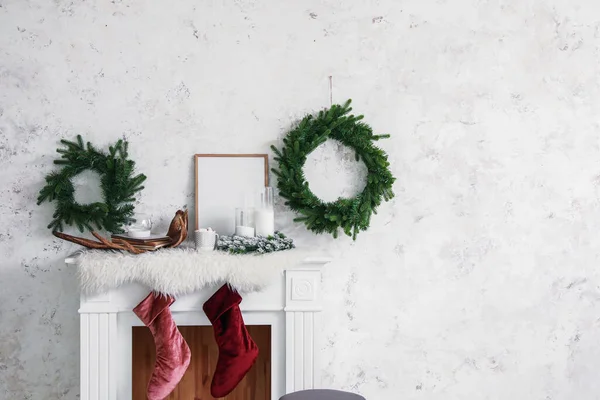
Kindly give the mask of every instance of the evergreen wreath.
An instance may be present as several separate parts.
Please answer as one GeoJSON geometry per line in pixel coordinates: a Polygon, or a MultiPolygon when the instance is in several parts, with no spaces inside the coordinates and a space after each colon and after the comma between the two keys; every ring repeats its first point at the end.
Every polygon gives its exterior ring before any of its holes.
{"type": "Polygon", "coordinates": [[[284,145],[281,150],[271,146],[276,155],[275,160],[278,164],[278,169],[272,168],[273,173],[278,177],[277,186],[282,197],[286,199],[285,204],[301,215],[293,220],[305,224],[308,229],[318,234],[326,232],[332,234],[334,238],[338,238],[338,229],[342,228],[345,234],[356,240],[357,234],[368,229],[371,216],[383,200],[388,201],[394,197],[392,186],[395,180],[389,169],[388,155],[372,143],[390,135],[374,135],[371,127],[360,120],[364,117],[351,115],[350,99],[343,105],[334,105],[330,108],[319,112],[317,116],[308,115],[283,138],[284,145]],[[324,202],[311,192],[303,171],[303,167],[309,154],[328,139],[334,139],[355,150],[355,161],[362,160],[366,166],[368,171],[366,186],[362,192],[352,198],[340,198],[332,202],[324,202]]]}
{"type": "Polygon", "coordinates": [[[119,139],[114,145],[109,147],[108,154],[97,149],[89,142],[85,145],[79,134],[76,142],[61,140],[65,148],[58,148],[57,152],[61,154],[61,158],[54,161],[54,164],[61,165],[63,169],[51,173],[45,177],[46,184],[40,191],[37,202],[38,205],[46,201],[57,203],[52,222],[47,226],[54,231],[63,231],[64,225],[76,226],[82,232],[86,229],[92,231],[96,228],[115,233],[122,232],[122,226],[132,221],[134,209],[135,194],[143,189],[142,183],[147,179],[143,174],[133,175],[135,163],[128,159],[128,141],[119,139]],[[100,184],[104,201],[87,204],[80,204],[75,201],[74,194],[75,190],[71,181],[73,177],[86,170],[96,171],[100,176],[100,184]]]}

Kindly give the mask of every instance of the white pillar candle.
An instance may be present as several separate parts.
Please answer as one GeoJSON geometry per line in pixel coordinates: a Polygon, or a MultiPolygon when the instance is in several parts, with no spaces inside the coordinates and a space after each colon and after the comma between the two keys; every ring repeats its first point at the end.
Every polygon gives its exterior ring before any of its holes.
{"type": "Polygon", "coordinates": [[[274,210],[271,208],[260,208],[255,210],[254,216],[255,224],[255,230],[257,236],[272,236],[274,233],[274,210]]]}
{"type": "Polygon", "coordinates": [[[235,230],[235,234],[239,236],[250,237],[254,237],[255,230],[251,227],[246,226],[238,225],[235,230]]]}

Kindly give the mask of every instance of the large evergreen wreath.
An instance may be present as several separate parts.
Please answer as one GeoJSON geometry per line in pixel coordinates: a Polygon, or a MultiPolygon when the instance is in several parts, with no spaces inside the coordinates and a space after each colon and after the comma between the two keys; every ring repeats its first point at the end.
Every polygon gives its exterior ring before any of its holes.
{"type": "Polygon", "coordinates": [[[337,239],[339,227],[355,240],[358,233],[366,230],[369,226],[371,217],[383,200],[387,201],[394,197],[392,186],[395,180],[390,171],[387,154],[372,143],[390,135],[374,135],[371,127],[362,121],[363,117],[349,114],[352,109],[349,100],[343,105],[333,105],[330,109],[319,112],[317,116],[308,115],[283,139],[284,145],[281,150],[271,146],[276,155],[275,159],[278,163],[278,169],[271,169],[278,178],[277,185],[280,195],[286,199],[285,205],[302,215],[294,220],[304,222],[307,228],[316,233],[330,233],[337,239]],[[367,183],[364,190],[353,198],[340,198],[333,202],[324,202],[312,193],[303,173],[303,167],[309,154],[328,139],[334,139],[353,149],[357,161],[362,160],[368,169],[367,183]]]}
{"type": "Polygon", "coordinates": [[[76,142],[60,140],[66,148],[60,148],[56,151],[61,154],[61,158],[54,161],[55,164],[63,166],[61,170],[53,172],[46,176],[46,184],[41,190],[38,197],[38,205],[45,201],[56,201],[56,207],[52,222],[47,226],[54,231],[63,231],[65,225],[75,226],[82,232],[86,229],[90,230],[103,229],[115,233],[122,232],[122,226],[131,221],[134,211],[135,194],[143,189],[142,184],[147,177],[142,174],[134,175],[135,163],[128,159],[128,141],[119,139],[114,145],[109,147],[108,154],[93,147],[91,143],[84,144],[82,137],[78,134],[76,142]],[[100,184],[104,201],[87,204],[80,204],[75,201],[74,194],[75,190],[71,181],[73,177],[86,170],[96,171],[100,176],[100,184]]]}

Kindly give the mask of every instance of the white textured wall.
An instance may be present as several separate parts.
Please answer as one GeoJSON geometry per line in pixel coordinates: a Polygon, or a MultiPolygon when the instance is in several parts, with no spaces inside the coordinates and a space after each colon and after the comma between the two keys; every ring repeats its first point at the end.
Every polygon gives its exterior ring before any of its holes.
{"type": "MultiPolygon", "coordinates": [[[[193,152],[266,152],[302,114],[329,105],[328,75],[333,75],[335,102],[350,97],[378,133],[391,133],[392,139],[379,143],[390,154],[398,198],[382,207],[370,230],[355,241],[314,236],[291,222],[291,215],[280,207],[279,225],[302,244],[326,250],[337,258],[325,273],[324,384],[363,393],[368,399],[508,399],[538,400],[600,399],[600,281],[598,277],[600,205],[600,122],[600,3],[595,0],[443,0],[175,1],[0,0],[0,400],[78,399],[77,276],[61,260],[76,247],[53,239],[46,228],[53,207],[35,205],[35,197],[51,167],[58,140],[81,134],[100,146],[124,136],[130,140],[134,159],[149,178],[139,206],[167,224],[176,208],[193,203],[193,152]]],[[[333,146],[311,158],[312,182],[327,195],[340,170],[350,171],[350,182],[357,179],[351,162],[333,146]]]]}

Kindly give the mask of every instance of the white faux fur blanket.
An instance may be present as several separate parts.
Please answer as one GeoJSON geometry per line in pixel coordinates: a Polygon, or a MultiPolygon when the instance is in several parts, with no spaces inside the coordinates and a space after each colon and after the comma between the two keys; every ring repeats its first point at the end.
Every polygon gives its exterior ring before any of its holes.
{"type": "Polygon", "coordinates": [[[135,255],[127,253],[99,251],[85,251],[78,255],[77,260],[82,290],[86,293],[102,293],[126,283],[133,282],[141,283],[158,292],[175,296],[190,293],[208,286],[227,283],[242,294],[260,290],[270,283],[287,267],[295,266],[307,257],[306,253],[295,249],[260,255],[235,255],[219,252],[197,252],[192,249],[176,248],[135,255]]]}

